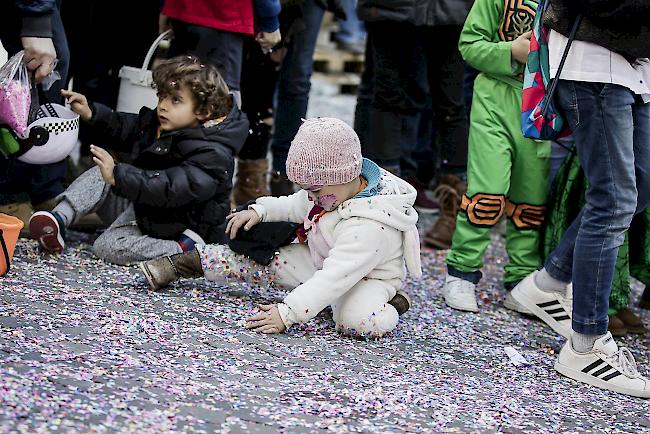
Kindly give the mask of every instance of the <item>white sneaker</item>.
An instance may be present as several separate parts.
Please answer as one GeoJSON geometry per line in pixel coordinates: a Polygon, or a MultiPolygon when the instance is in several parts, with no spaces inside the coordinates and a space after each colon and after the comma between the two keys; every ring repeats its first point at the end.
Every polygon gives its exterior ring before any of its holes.
{"type": "Polygon", "coordinates": [[[573,350],[570,339],[564,345],[555,364],[555,368],[559,373],[575,380],[601,388],[611,390],[615,392],[642,398],[650,398],[650,379],[643,376],[638,372],[635,361],[630,351],[624,347],[618,347],[609,331],[605,336],[596,341],[591,351],[587,353],[578,353],[573,350]]]}
{"type": "Polygon", "coordinates": [[[463,279],[447,275],[443,291],[446,304],[450,307],[458,310],[472,312],[479,312],[475,294],[475,284],[463,279]]]}
{"type": "Polygon", "coordinates": [[[570,337],[572,329],[571,324],[572,300],[570,290],[563,294],[555,292],[545,292],[538,288],[534,282],[534,278],[538,271],[535,271],[522,280],[511,292],[513,298],[552,328],[556,332],[568,339],[570,337]]]}
{"type": "Polygon", "coordinates": [[[503,305],[507,309],[526,315],[534,315],[531,311],[513,298],[511,291],[508,291],[504,300],[503,305]]]}

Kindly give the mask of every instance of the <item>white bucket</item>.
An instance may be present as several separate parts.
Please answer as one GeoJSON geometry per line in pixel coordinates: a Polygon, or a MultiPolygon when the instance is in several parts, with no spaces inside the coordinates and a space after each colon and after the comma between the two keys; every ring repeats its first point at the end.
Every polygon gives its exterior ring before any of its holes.
{"type": "Polygon", "coordinates": [[[142,67],[138,68],[128,66],[124,66],[119,70],[120,84],[116,111],[131,113],[139,113],[140,109],[144,106],[154,109],[158,101],[155,90],[152,87],[152,71],[147,69],[149,65],[158,45],[167,37],[171,35],[171,29],[158,36],[151,46],[144,60],[142,67]]]}

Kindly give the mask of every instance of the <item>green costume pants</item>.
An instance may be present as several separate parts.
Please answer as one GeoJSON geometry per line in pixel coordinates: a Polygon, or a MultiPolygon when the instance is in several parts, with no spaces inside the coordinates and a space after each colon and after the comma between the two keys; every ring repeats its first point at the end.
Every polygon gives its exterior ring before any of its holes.
{"type": "Polygon", "coordinates": [[[504,283],[516,283],[540,266],[540,228],[543,221],[548,188],[548,159],[550,152],[550,142],[535,141],[523,137],[520,126],[521,114],[521,89],[480,73],[475,82],[474,93],[471,111],[468,150],[468,190],[463,199],[451,248],[446,260],[452,274],[452,268],[464,274],[478,273],[483,264],[483,256],[490,241],[490,230],[504,214],[508,215],[506,247],[510,262],[505,266],[504,283]]]}

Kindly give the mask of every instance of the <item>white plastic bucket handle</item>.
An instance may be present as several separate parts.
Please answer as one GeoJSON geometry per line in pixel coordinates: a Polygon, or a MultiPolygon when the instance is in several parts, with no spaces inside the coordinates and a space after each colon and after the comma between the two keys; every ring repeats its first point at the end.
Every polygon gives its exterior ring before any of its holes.
{"type": "Polygon", "coordinates": [[[140,82],[144,83],[146,79],[146,74],[148,70],[148,67],[155,52],[157,48],[161,41],[172,34],[172,30],[167,30],[159,35],[152,44],[149,49],[144,60],[140,73],[140,82]]]}

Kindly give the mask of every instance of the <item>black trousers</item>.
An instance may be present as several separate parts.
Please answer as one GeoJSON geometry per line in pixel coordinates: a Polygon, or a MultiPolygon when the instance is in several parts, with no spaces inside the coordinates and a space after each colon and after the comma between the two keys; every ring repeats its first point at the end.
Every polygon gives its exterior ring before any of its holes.
{"type": "Polygon", "coordinates": [[[415,176],[417,166],[412,157],[418,138],[421,117],[427,106],[427,97],[431,97],[433,115],[436,134],[433,144],[439,149],[441,171],[462,171],[466,167],[468,130],[463,100],[463,81],[465,66],[457,47],[461,26],[417,27],[404,23],[386,21],[367,24],[368,40],[366,67],[359,90],[355,127],[362,141],[362,153],[384,166],[401,167],[403,177],[415,176]]]}

